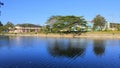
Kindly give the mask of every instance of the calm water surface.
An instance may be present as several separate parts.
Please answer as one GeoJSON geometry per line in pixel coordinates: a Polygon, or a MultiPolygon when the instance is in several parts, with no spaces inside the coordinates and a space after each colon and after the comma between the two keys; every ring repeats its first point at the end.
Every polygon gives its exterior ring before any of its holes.
{"type": "Polygon", "coordinates": [[[120,39],[108,39],[104,40],[92,39],[83,39],[85,38],[80,39],[74,38],[75,39],[63,38],[50,38],[32,37],[14,37],[4,36],[0,36],[0,68],[120,68],[120,39]]]}

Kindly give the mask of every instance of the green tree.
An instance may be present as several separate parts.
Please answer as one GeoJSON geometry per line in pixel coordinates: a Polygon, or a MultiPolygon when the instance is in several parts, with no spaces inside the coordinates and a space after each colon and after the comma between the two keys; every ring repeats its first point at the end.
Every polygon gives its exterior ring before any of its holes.
{"type": "Polygon", "coordinates": [[[2,22],[0,20],[0,33],[4,30],[2,22]]]}
{"type": "Polygon", "coordinates": [[[48,25],[46,25],[46,28],[49,32],[50,30],[50,26],[48,25]]]}
{"type": "Polygon", "coordinates": [[[14,28],[14,24],[10,22],[7,22],[7,24],[5,24],[4,29],[5,27],[5,31],[10,31],[8,30],[14,28]]]}
{"type": "Polygon", "coordinates": [[[86,26],[86,22],[84,18],[81,16],[80,17],[74,16],[52,16],[49,20],[48,18],[47,24],[51,26],[52,26],[52,30],[56,32],[59,32],[61,30],[65,30],[68,29],[66,30],[71,31],[71,28],[76,26],[77,25],[86,26]]]}
{"type": "Polygon", "coordinates": [[[4,26],[0,26],[0,33],[1,33],[5,30],[4,26]]]}
{"type": "Polygon", "coordinates": [[[76,30],[79,31],[81,30],[80,27],[76,27],[76,30]]]}
{"type": "Polygon", "coordinates": [[[11,22],[7,22],[7,24],[5,24],[5,27],[12,28],[14,27],[14,24],[11,22]]]}
{"type": "Polygon", "coordinates": [[[51,32],[51,29],[49,25],[46,25],[44,29],[45,33],[47,32],[47,33],[51,32]]]}
{"type": "Polygon", "coordinates": [[[93,29],[98,29],[99,27],[101,31],[105,26],[106,22],[105,18],[100,15],[97,15],[93,20],[94,26],[93,24],[93,29]]]}
{"type": "Polygon", "coordinates": [[[2,22],[0,20],[0,26],[3,26],[2,22]]]}
{"type": "Polygon", "coordinates": [[[120,24],[117,25],[117,30],[120,31],[120,24]]]}

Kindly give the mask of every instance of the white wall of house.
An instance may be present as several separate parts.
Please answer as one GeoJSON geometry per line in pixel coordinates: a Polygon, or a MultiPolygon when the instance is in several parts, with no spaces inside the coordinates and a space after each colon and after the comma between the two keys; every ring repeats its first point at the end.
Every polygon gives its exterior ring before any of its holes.
{"type": "Polygon", "coordinates": [[[11,33],[19,33],[30,32],[32,30],[34,30],[34,32],[38,32],[40,28],[41,27],[27,27],[15,26],[15,28],[13,32],[11,33]]]}

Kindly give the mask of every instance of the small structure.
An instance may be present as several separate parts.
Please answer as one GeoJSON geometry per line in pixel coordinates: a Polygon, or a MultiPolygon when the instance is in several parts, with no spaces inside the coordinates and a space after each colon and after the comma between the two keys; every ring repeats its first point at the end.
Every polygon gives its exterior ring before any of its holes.
{"type": "Polygon", "coordinates": [[[119,24],[120,26],[120,23],[108,23],[108,29],[111,30],[117,30],[118,26],[119,24]]]}
{"type": "Polygon", "coordinates": [[[93,27],[93,22],[91,21],[87,21],[86,27],[87,25],[87,31],[92,31],[93,27]]]}

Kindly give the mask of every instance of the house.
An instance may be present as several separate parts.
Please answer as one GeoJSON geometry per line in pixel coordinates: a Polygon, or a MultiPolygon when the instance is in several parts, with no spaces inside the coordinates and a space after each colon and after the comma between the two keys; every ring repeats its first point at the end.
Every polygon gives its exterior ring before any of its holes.
{"type": "MultiPolygon", "coordinates": [[[[105,29],[110,30],[118,30],[118,25],[120,25],[120,23],[115,23],[107,22],[103,28],[102,30],[107,30],[105,29]]],[[[88,27],[87,30],[90,31],[92,30],[94,23],[90,21],[87,21],[86,27],[87,26],[88,27]]],[[[96,30],[96,31],[100,30],[99,26],[96,30]]]]}
{"type": "Polygon", "coordinates": [[[91,21],[87,21],[86,27],[87,25],[87,31],[92,31],[93,27],[93,22],[91,21]]]}
{"type": "Polygon", "coordinates": [[[13,33],[23,33],[34,32],[38,32],[41,28],[42,27],[37,25],[31,24],[19,24],[15,26],[14,29],[12,29],[8,32],[13,33]]]}
{"type": "Polygon", "coordinates": [[[108,22],[108,27],[107,25],[108,30],[117,30],[118,26],[119,24],[120,26],[120,23],[112,23],[108,22]]]}

